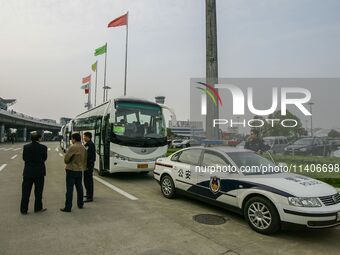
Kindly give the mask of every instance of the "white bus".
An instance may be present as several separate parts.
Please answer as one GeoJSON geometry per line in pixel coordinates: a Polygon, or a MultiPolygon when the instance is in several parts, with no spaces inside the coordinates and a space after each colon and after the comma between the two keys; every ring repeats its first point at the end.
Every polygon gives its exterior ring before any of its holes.
{"type": "Polygon", "coordinates": [[[63,151],[66,152],[66,149],[70,146],[71,140],[71,135],[73,131],[72,130],[72,121],[69,122],[61,127],[60,136],[61,134],[60,146],[63,151]]]}
{"type": "Polygon", "coordinates": [[[105,103],[77,116],[72,121],[72,131],[82,134],[87,131],[92,133],[93,139],[95,144],[97,156],[95,167],[101,176],[106,173],[123,172],[147,172],[153,170],[156,159],[166,154],[168,148],[165,123],[163,112],[163,106],[153,102],[141,99],[122,97],[123,98],[112,99],[105,103]]]}

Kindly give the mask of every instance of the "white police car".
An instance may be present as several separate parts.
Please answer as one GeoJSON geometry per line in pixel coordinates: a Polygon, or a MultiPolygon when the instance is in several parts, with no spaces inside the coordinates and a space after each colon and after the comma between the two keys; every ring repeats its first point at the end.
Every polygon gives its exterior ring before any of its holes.
{"type": "Polygon", "coordinates": [[[334,187],[322,182],[308,177],[290,173],[276,172],[264,172],[262,166],[276,167],[270,160],[248,150],[229,147],[191,147],[176,152],[169,157],[157,159],[154,171],[154,177],[160,184],[163,195],[167,198],[172,198],[176,193],[183,192],[210,203],[227,208],[243,215],[252,229],[263,234],[269,234],[291,225],[310,228],[322,228],[340,225],[340,195],[334,187]],[[261,168],[261,171],[253,171],[261,168]]]}

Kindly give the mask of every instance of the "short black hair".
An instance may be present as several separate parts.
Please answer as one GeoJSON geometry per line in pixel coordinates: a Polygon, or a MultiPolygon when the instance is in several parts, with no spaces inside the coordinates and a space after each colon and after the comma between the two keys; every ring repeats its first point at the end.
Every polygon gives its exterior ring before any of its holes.
{"type": "Polygon", "coordinates": [[[81,140],[81,137],[79,133],[73,133],[71,137],[73,139],[78,142],[82,141],[81,140]]]}
{"type": "Polygon", "coordinates": [[[257,137],[259,135],[259,131],[256,129],[252,129],[251,132],[255,134],[257,137]]]}
{"type": "Polygon", "coordinates": [[[31,137],[31,141],[39,141],[41,138],[42,137],[40,133],[33,131],[35,132],[31,132],[30,139],[31,137]]]}
{"type": "Polygon", "coordinates": [[[86,133],[82,134],[90,139],[92,139],[92,133],[90,132],[84,132],[86,133]]]}

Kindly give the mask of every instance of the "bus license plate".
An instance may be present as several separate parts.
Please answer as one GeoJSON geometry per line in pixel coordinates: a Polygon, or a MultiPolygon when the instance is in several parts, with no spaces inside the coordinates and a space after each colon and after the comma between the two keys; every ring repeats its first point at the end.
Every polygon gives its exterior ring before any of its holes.
{"type": "Polygon", "coordinates": [[[139,169],[143,169],[148,168],[148,164],[137,164],[137,168],[139,169]]]}
{"type": "Polygon", "coordinates": [[[337,212],[337,221],[340,221],[340,212],[337,212]]]}

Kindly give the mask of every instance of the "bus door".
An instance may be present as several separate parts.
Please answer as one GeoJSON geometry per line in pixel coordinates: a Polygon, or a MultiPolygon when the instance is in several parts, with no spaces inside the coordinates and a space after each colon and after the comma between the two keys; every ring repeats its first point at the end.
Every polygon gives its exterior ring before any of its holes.
{"type": "Polygon", "coordinates": [[[109,114],[104,117],[104,122],[102,135],[103,139],[102,141],[103,143],[103,154],[101,154],[105,157],[103,157],[104,167],[105,170],[109,170],[110,168],[110,144],[111,130],[111,126],[109,122],[109,118],[110,116],[109,114]]]}
{"type": "Polygon", "coordinates": [[[103,150],[101,140],[101,136],[102,120],[101,118],[97,118],[96,120],[95,127],[95,131],[94,140],[97,157],[97,159],[95,163],[95,167],[96,169],[100,169],[100,167],[99,163],[103,154],[103,150]]]}

